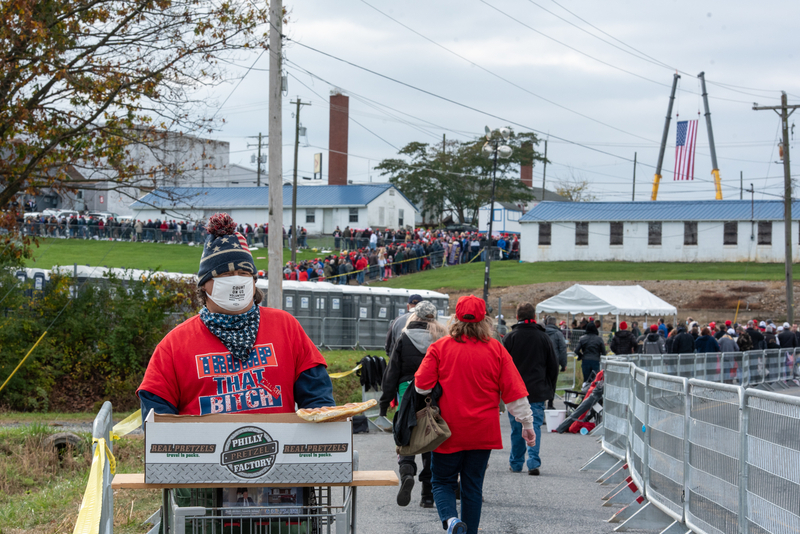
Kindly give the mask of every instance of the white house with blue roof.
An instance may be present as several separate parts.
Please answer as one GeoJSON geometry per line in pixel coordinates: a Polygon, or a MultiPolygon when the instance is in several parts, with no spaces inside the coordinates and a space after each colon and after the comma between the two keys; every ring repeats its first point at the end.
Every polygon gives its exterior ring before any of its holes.
{"type": "MultiPolygon", "coordinates": [[[[521,217],[521,260],[526,262],[553,261],[719,262],[753,261],[758,262],[784,262],[784,210],[782,201],[713,200],[703,201],[591,202],[542,202],[521,217]]],[[[791,226],[794,262],[800,259],[800,201],[793,201],[791,226]]]]}
{"type": "MultiPolygon", "coordinates": [[[[331,234],[338,225],[343,231],[346,226],[357,229],[374,228],[388,228],[397,229],[404,226],[413,226],[417,207],[392,184],[383,183],[339,186],[335,185],[299,185],[297,189],[297,224],[307,229],[310,234],[331,234]]],[[[150,220],[203,221],[216,212],[223,211],[229,213],[237,223],[268,224],[269,187],[202,188],[159,188],[149,193],[131,204],[135,219],[146,221],[150,220]]],[[[287,229],[291,226],[292,185],[283,185],[283,224],[287,229]]]]}

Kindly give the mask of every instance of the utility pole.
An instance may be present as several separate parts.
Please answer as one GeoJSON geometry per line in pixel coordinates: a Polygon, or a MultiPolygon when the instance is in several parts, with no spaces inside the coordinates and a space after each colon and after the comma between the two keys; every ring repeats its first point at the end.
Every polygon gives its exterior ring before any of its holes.
{"type": "Polygon", "coordinates": [[[543,201],[545,200],[546,192],[545,194],[546,178],[547,153],[547,147],[548,141],[546,140],[544,141],[545,147],[544,153],[543,170],[543,175],[542,194],[542,198],[539,200],[543,201]]]}
{"type": "Polygon", "coordinates": [[[247,146],[249,148],[253,146],[257,146],[257,187],[261,187],[262,166],[263,160],[261,151],[263,145],[262,138],[262,134],[263,133],[259,132],[258,136],[251,136],[252,139],[257,137],[258,141],[257,145],[252,144],[248,143],[247,146]]]}
{"type": "Polygon", "coordinates": [[[269,133],[269,227],[269,268],[268,272],[269,284],[267,303],[269,307],[282,310],[283,226],[282,151],[282,23],[283,14],[282,0],[271,0],[269,7],[269,19],[271,27],[269,31],[269,133]]]}
{"type": "Polygon", "coordinates": [[[634,156],[633,175],[633,180],[632,197],[632,201],[635,201],[635,187],[636,175],[637,157],[638,153],[636,151],[634,156]]]}
{"type": "Polygon", "coordinates": [[[740,171],[740,200],[743,200],[743,171],[740,171]]]}
{"type": "Polygon", "coordinates": [[[712,128],[708,101],[708,97],[705,83],[704,72],[701,72],[698,76],[701,81],[702,95],[705,111],[705,116],[709,140],[710,151],[712,160],[712,175],[714,176],[714,180],[716,192],[715,200],[722,200],[721,180],[716,156],[715,145],[712,128]]]}
{"type": "Polygon", "coordinates": [[[657,200],[658,189],[662,177],[661,173],[666,146],[674,100],[678,81],[681,77],[676,73],[674,75],[670,98],[662,138],[652,190],[651,199],[653,201],[657,200]]]}
{"type": "Polygon", "coordinates": [[[781,106],[753,106],[753,110],[773,110],[781,117],[782,127],[782,141],[784,176],[784,211],[785,255],[786,295],[787,307],[787,322],[793,323],[793,289],[791,224],[792,216],[791,181],[788,118],[800,105],[788,105],[786,92],[782,91],[781,106]]]}
{"type": "Polygon", "coordinates": [[[297,213],[297,173],[298,159],[299,143],[300,121],[300,110],[302,105],[312,105],[309,103],[303,103],[298,97],[297,101],[289,102],[297,105],[296,114],[296,131],[294,153],[294,166],[293,177],[292,200],[292,231],[291,254],[291,261],[296,264],[297,241],[298,233],[296,217],[297,213]]]}

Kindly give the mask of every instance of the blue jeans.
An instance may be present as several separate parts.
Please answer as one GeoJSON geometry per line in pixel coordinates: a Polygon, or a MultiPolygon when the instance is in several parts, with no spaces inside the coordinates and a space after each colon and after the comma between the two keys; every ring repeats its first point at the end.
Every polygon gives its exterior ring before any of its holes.
{"type": "Polygon", "coordinates": [[[362,270],[361,271],[357,273],[357,281],[358,283],[363,285],[365,281],[365,272],[366,271],[362,270]]]}
{"type": "Polygon", "coordinates": [[[434,500],[441,522],[445,523],[449,518],[458,517],[455,494],[459,476],[461,477],[461,519],[467,526],[467,534],[477,534],[480,521],[482,502],[482,486],[491,450],[466,450],[450,454],[432,452],[432,480],[434,500]]]}
{"type": "Polygon", "coordinates": [[[521,471],[525,462],[525,457],[526,449],[528,454],[527,465],[528,470],[535,469],[541,466],[541,460],[539,454],[541,439],[541,432],[540,428],[544,421],[544,416],[545,402],[530,403],[533,416],[533,426],[536,438],[536,444],[533,446],[527,446],[522,436],[522,424],[516,421],[509,411],[508,415],[511,423],[511,450],[509,460],[511,469],[515,471],[521,471]]]}

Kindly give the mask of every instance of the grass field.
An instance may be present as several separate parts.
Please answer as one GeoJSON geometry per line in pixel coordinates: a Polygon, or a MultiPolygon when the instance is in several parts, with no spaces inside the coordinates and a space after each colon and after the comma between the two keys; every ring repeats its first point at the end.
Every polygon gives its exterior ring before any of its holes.
{"type": "MultiPolygon", "coordinates": [[[[80,265],[100,266],[188,273],[197,272],[202,251],[201,247],[184,245],[171,245],[160,243],[140,243],[105,241],[96,241],[72,239],[40,239],[38,248],[34,249],[34,258],[26,263],[28,267],[47,269],[57,266],[70,266],[76,263],[80,265]]],[[[266,249],[253,250],[253,255],[258,269],[267,269],[268,263],[266,249]]],[[[298,260],[311,259],[320,255],[312,251],[299,251],[297,255],[298,260]]],[[[289,249],[284,249],[284,261],[288,261],[291,256],[289,249]]]]}
{"type": "MultiPolygon", "coordinates": [[[[510,261],[492,262],[491,272],[492,287],[500,287],[563,281],[607,281],[622,280],[629,281],[654,280],[782,280],[784,276],[784,264],[744,263],[644,263],[622,262],[554,262],[522,263],[510,261]]],[[[386,287],[411,287],[415,289],[432,290],[443,289],[453,291],[479,289],[483,284],[484,263],[474,263],[467,265],[454,266],[391,279],[385,282],[376,282],[371,285],[386,287]]],[[[800,268],[794,266],[795,277],[800,273],[800,268]]]]}
{"type": "MultiPolygon", "coordinates": [[[[782,280],[783,276],[783,264],[746,263],[644,263],[622,262],[554,262],[522,263],[510,261],[492,263],[492,287],[499,287],[561,281],[640,280],[782,280]]],[[[172,272],[192,273],[197,271],[201,249],[184,245],[51,239],[43,239],[27,266],[48,269],[55,265],[68,266],[75,264],[83,265],[165,270],[172,272]]],[[[370,282],[375,286],[457,291],[479,289],[483,284],[483,263],[473,262],[472,264],[449,267],[391,279],[385,282],[370,282]]],[[[258,269],[267,269],[268,263],[266,250],[260,248],[253,253],[258,269]]],[[[300,260],[318,257],[318,252],[302,251],[297,253],[300,260]]],[[[284,261],[288,261],[291,252],[284,248],[284,261]]],[[[795,267],[795,276],[800,275],[800,268],[795,267]]]]}

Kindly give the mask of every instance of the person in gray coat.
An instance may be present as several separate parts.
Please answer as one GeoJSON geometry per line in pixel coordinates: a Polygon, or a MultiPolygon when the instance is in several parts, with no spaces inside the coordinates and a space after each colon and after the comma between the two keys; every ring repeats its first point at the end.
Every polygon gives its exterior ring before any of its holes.
{"type": "MultiPolygon", "coordinates": [[[[567,350],[565,338],[563,333],[556,325],[556,318],[552,316],[548,316],[545,320],[545,332],[551,341],[559,366],[561,372],[566,371],[567,363],[567,350]]],[[[554,397],[548,400],[547,409],[555,409],[554,404],[554,397]]]]}
{"type": "Polygon", "coordinates": [[[720,347],[720,351],[724,353],[735,352],[740,352],[740,349],[734,337],[736,332],[731,328],[718,340],[720,347]]]}
{"type": "Polygon", "coordinates": [[[554,350],[560,367],[560,371],[563,372],[566,370],[567,362],[567,350],[565,338],[563,333],[556,325],[556,317],[548,316],[545,321],[545,330],[553,345],[554,350]]]}

